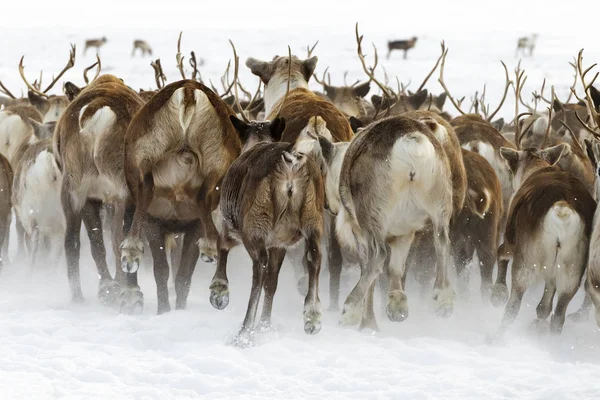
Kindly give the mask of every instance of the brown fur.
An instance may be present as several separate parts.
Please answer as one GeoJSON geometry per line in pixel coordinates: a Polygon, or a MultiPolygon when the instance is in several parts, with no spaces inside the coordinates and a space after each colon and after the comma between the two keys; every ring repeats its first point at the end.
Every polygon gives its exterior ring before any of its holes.
{"type": "Polygon", "coordinates": [[[139,49],[141,53],[142,56],[148,55],[152,56],[152,49],[148,44],[148,43],[142,40],[134,40],[132,54],[132,58],[135,54],[135,51],[139,49]]]}
{"type": "MultiPolygon", "coordinates": [[[[283,136],[282,141],[288,142],[292,143],[296,141],[301,131],[307,124],[310,118],[314,116],[321,116],[326,122],[335,142],[342,141],[349,141],[353,138],[353,133],[348,121],[344,115],[330,102],[323,99],[307,89],[299,88],[290,91],[283,104],[279,113],[275,116],[275,111],[266,118],[271,119],[277,116],[285,118],[286,122],[286,129],[283,136]]],[[[281,103],[275,105],[274,110],[278,110],[281,103]]]]}
{"type": "Polygon", "coordinates": [[[313,334],[319,332],[321,314],[318,293],[318,279],[321,261],[320,242],[323,231],[324,188],[320,168],[311,158],[291,152],[293,147],[288,143],[259,143],[233,163],[223,182],[223,197],[221,208],[223,215],[223,230],[221,235],[219,263],[226,262],[229,249],[236,239],[243,242],[253,262],[253,278],[248,310],[236,344],[247,345],[241,339],[254,329],[254,319],[262,287],[265,291],[265,302],[261,320],[262,325],[270,325],[272,303],[277,285],[277,277],[287,248],[304,238],[310,278],[309,292],[306,297],[304,316],[306,333],[313,334]]]}
{"type": "Polygon", "coordinates": [[[337,87],[326,84],[323,85],[327,98],[341,111],[346,115],[360,119],[374,116],[375,109],[369,102],[364,99],[370,89],[370,82],[366,82],[355,86],[349,86],[337,87]]]}
{"type": "MultiPolygon", "coordinates": [[[[452,224],[450,230],[451,246],[459,276],[463,272],[465,267],[472,259],[473,253],[477,252],[481,270],[481,288],[482,298],[489,299],[492,282],[492,276],[495,263],[498,244],[498,227],[503,208],[502,199],[502,193],[500,183],[493,169],[486,159],[476,153],[463,149],[462,153],[468,181],[468,188],[464,206],[452,224]]],[[[469,278],[467,273],[464,278],[469,278]]]]}
{"type": "MultiPolygon", "coordinates": [[[[192,273],[199,254],[196,240],[207,242],[200,250],[205,257],[216,258],[217,233],[211,214],[219,202],[221,182],[230,165],[240,154],[241,142],[229,118],[234,111],[206,86],[191,80],[183,80],[168,85],[152,97],[133,118],[125,138],[125,176],[135,207],[131,229],[123,245],[123,261],[129,267],[130,260],[126,257],[136,258],[143,219],[153,220],[154,229],[165,233],[186,232],[183,249],[185,265],[180,266],[176,280],[177,309],[185,308],[192,273]],[[196,101],[196,91],[201,93],[196,101]]],[[[164,238],[151,242],[159,300],[158,313],[170,310],[167,288],[168,268],[164,254],[164,238]]]]}
{"type": "MultiPolygon", "coordinates": [[[[101,290],[99,294],[104,301],[115,301],[107,298],[115,295],[106,285],[110,285],[114,289],[113,281],[107,266],[100,216],[102,202],[124,202],[128,196],[124,172],[124,139],[126,130],[133,116],[143,104],[140,97],[115,76],[106,74],[99,77],[84,89],[69,105],[57,124],[53,143],[54,153],[64,176],[62,186],[62,204],[66,219],[65,253],[67,258],[68,272],[73,301],[83,300],[79,275],[79,233],[82,217],[86,226],[92,247],[92,254],[96,264],[100,278],[101,290]],[[101,132],[88,132],[82,131],[96,112],[108,106],[115,120],[101,132]],[[113,188],[105,186],[108,181],[113,188]],[[89,185],[94,185],[94,193],[89,185]]],[[[137,280],[134,276],[129,279],[117,268],[116,281],[131,288],[137,287],[137,280]]],[[[113,242],[116,257],[118,257],[116,246],[122,236],[121,227],[113,232],[113,242]]],[[[115,220],[122,221],[123,215],[115,220]]]]}
{"type": "Polygon", "coordinates": [[[10,164],[6,158],[0,154],[0,268],[9,262],[8,246],[9,240],[11,217],[12,201],[11,203],[13,181],[14,175],[10,164]]]}
{"type": "Polygon", "coordinates": [[[538,319],[545,320],[552,311],[554,294],[558,291],[558,301],[552,317],[551,328],[554,333],[560,333],[565,319],[566,308],[577,290],[584,272],[596,203],[580,180],[550,164],[557,164],[563,147],[559,147],[546,161],[540,157],[535,149],[527,149],[517,152],[513,150],[503,150],[503,156],[508,159],[521,183],[510,206],[503,245],[499,248],[499,270],[498,277],[493,289],[493,301],[497,306],[506,300],[506,271],[508,267],[508,260],[512,259],[512,287],[499,334],[502,334],[515,319],[520,307],[523,294],[532,281],[532,277],[538,274],[545,278],[546,286],[543,297],[537,308],[538,319]],[[578,229],[582,228],[581,234],[564,232],[565,229],[578,229]],[[583,226],[575,224],[574,214],[583,222],[583,226]],[[572,225],[565,225],[564,218],[568,218],[572,225]],[[568,244],[571,248],[561,249],[568,244]],[[556,244],[547,240],[556,240],[556,244]]]}
{"type": "Polygon", "coordinates": [[[68,105],[70,101],[67,97],[63,95],[59,96],[55,95],[50,95],[46,97],[41,96],[29,90],[28,94],[28,98],[30,102],[42,115],[45,122],[57,121],[68,105]]]}
{"type": "Polygon", "coordinates": [[[407,40],[402,40],[388,41],[388,52],[387,57],[389,60],[392,50],[404,50],[404,59],[406,59],[408,51],[409,50],[415,47],[417,41],[417,37],[413,37],[407,40]]]}

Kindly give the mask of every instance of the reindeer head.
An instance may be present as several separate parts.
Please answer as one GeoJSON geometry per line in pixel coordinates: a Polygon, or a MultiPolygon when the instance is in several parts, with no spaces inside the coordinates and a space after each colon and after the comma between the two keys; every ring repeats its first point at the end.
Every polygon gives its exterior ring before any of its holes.
{"type": "Polygon", "coordinates": [[[40,123],[35,120],[31,118],[28,118],[27,121],[29,125],[33,128],[34,134],[37,138],[41,140],[49,138],[52,138],[57,121],[55,121],[40,123]]]}
{"type": "Polygon", "coordinates": [[[32,91],[28,91],[28,98],[30,102],[43,116],[43,121],[48,122],[57,121],[62,113],[67,107],[70,101],[66,96],[61,96],[51,95],[47,97],[40,96],[32,91]]]}
{"type": "Polygon", "coordinates": [[[265,86],[264,97],[266,114],[268,115],[277,101],[284,97],[288,87],[288,79],[290,90],[296,88],[308,88],[308,81],[313,74],[317,64],[318,58],[314,56],[302,61],[295,56],[288,57],[275,56],[273,60],[269,62],[263,61],[253,58],[247,58],[246,65],[253,74],[259,77],[265,86]]]}
{"type": "Polygon", "coordinates": [[[557,164],[568,145],[562,142],[561,144],[541,150],[534,148],[528,148],[519,150],[503,147],[500,150],[501,155],[507,162],[514,177],[513,182],[514,191],[517,191],[526,179],[532,174],[538,170],[545,167],[557,164]]]}
{"type": "Polygon", "coordinates": [[[323,87],[326,95],[337,108],[349,116],[358,117],[367,114],[365,107],[365,102],[364,98],[370,90],[370,82],[368,81],[364,83],[351,86],[346,86],[338,87],[329,85],[323,81],[323,87]]]}
{"type": "Polygon", "coordinates": [[[263,121],[259,122],[255,121],[249,121],[247,122],[239,119],[235,116],[231,114],[230,120],[237,132],[243,145],[242,153],[253,147],[258,143],[263,142],[276,142],[280,141],[286,124],[285,119],[280,117],[276,118],[272,121],[263,121]]]}

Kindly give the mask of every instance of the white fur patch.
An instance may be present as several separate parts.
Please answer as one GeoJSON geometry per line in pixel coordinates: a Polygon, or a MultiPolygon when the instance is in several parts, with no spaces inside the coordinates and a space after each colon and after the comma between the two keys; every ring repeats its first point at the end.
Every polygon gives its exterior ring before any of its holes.
{"type": "Polygon", "coordinates": [[[33,128],[27,123],[21,119],[18,115],[5,111],[0,111],[0,154],[4,155],[11,163],[13,168],[17,167],[13,163],[16,153],[23,143],[28,143],[33,137],[33,128]]]}
{"type": "MultiPolygon", "coordinates": [[[[265,86],[264,96],[265,110],[265,115],[269,116],[273,110],[274,105],[285,96],[287,90],[288,80],[288,75],[286,70],[285,74],[281,73],[275,74],[265,86]]],[[[290,82],[290,90],[297,88],[304,88],[308,89],[308,84],[306,80],[297,73],[292,72],[292,76],[290,82]]]]}

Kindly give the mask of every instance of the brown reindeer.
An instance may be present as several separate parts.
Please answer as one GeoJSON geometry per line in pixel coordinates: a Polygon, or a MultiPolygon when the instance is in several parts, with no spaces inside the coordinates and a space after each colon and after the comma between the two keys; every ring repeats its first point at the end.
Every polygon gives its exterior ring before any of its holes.
{"type": "Polygon", "coordinates": [[[503,209],[501,184],[493,168],[485,158],[476,153],[463,149],[462,153],[465,169],[467,173],[468,188],[463,209],[453,220],[450,231],[451,246],[459,277],[459,283],[464,284],[468,283],[469,272],[465,268],[472,260],[474,253],[478,256],[481,274],[481,290],[482,298],[489,300],[491,292],[494,266],[496,262],[496,255],[498,244],[498,228],[503,209]]]}
{"type": "Polygon", "coordinates": [[[363,83],[352,86],[344,86],[338,87],[329,85],[323,82],[324,91],[326,95],[336,107],[346,115],[361,119],[373,117],[375,110],[372,104],[364,99],[370,90],[370,82],[363,83]]]}
{"type": "Polygon", "coordinates": [[[242,241],[252,260],[253,271],[252,286],[247,312],[240,331],[234,343],[244,347],[252,344],[255,317],[262,289],[265,293],[261,323],[264,328],[270,327],[273,300],[277,287],[278,275],[288,247],[304,239],[309,275],[309,287],[304,306],[304,329],[307,334],[317,334],[321,328],[321,308],[318,293],[318,285],[321,259],[320,242],[323,230],[324,191],[320,167],[309,157],[292,151],[293,145],[288,143],[269,143],[280,138],[283,130],[284,120],[277,118],[271,123],[242,122],[232,117],[232,121],[241,136],[246,138],[246,145],[242,154],[231,166],[223,182],[223,195],[221,205],[223,219],[219,245],[219,268],[212,281],[218,280],[222,284],[226,284],[226,276],[219,274],[226,269],[228,251],[238,241],[242,241]]]}
{"type": "Polygon", "coordinates": [[[350,144],[342,162],[339,191],[342,206],[336,220],[336,232],[343,247],[352,252],[360,261],[361,277],[345,302],[341,323],[348,325],[355,325],[362,320],[361,327],[375,327],[373,308],[373,293],[375,280],[389,263],[388,271],[389,291],[386,312],[391,321],[402,321],[408,316],[408,304],[405,292],[405,263],[415,232],[423,229],[429,220],[433,225],[437,264],[434,291],[438,315],[447,316],[452,313],[454,294],[448,279],[448,267],[450,259],[449,225],[453,210],[453,195],[451,167],[443,146],[436,137],[436,131],[441,131],[441,126],[434,117],[424,118],[422,122],[406,117],[391,117],[376,122],[364,128],[350,144]]]}
{"type": "Polygon", "coordinates": [[[193,271],[200,253],[206,262],[217,258],[217,241],[218,233],[213,221],[212,214],[219,202],[221,182],[230,165],[240,155],[241,145],[240,140],[229,118],[235,112],[207,87],[193,80],[183,80],[168,85],[151,98],[132,120],[125,138],[125,177],[133,199],[134,211],[131,228],[121,246],[121,269],[128,274],[137,273],[143,250],[142,225],[148,239],[154,262],[154,269],[158,295],[158,314],[170,310],[167,287],[169,272],[164,239],[168,233],[184,233],[181,263],[178,270],[175,286],[177,296],[176,309],[185,309],[193,271]]]}
{"type": "Polygon", "coordinates": [[[536,149],[517,150],[509,148],[502,148],[502,155],[508,162],[514,175],[516,191],[510,207],[503,244],[499,250],[499,273],[495,284],[497,293],[506,292],[506,272],[508,261],[512,259],[512,285],[501,326],[497,336],[501,336],[512,323],[518,314],[524,292],[535,279],[541,277],[545,282],[544,294],[537,308],[538,321],[545,321],[552,310],[554,296],[558,291],[558,299],[551,322],[551,332],[560,333],[564,324],[566,308],[579,287],[585,268],[596,203],[580,180],[554,166],[560,158],[567,145],[562,144],[546,150],[542,157],[536,149]]]}
{"type": "Polygon", "coordinates": [[[387,57],[389,60],[392,50],[403,50],[404,54],[403,58],[407,60],[407,54],[409,50],[415,47],[417,41],[417,37],[412,37],[411,39],[405,40],[400,40],[388,41],[388,50],[387,57]]]}
{"type": "Polygon", "coordinates": [[[123,312],[142,312],[143,300],[135,274],[126,274],[118,267],[114,281],[108,269],[102,231],[100,212],[103,203],[116,202],[122,212],[115,216],[115,229],[113,233],[113,248],[117,256],[123,228],[128,228],[131,221],[131,205],[125,210],[125,203],[129,198],[124,171],[124,144],[126,131],[132,118],[143,104],[137,93],[125,85],[122,80],[106,73],[90,83],[69,105],[59,120],[53,139],[54,152],[63,175],[61,190],[61,201],[66,221],[65,252],[69,282],[73,301],[78,302],[83,301],[79,271],[80,235],[81,223],[83,219],[90,240],[92,253],[100,279],[98,295],[105,305],[118,304],[123,312]]]}
{"type": "Polygon", "coordinates": [[[134,40],[133,45],[133,49],[131,54],[132,58],[135,54],[136,50],[140,50],[142,57],[147,55],[152,56],[152,49],[150,46],[146,41],[137,39],[138,40],[134,40]]]}
{"type": "Polygon", "coordinates": [[[85,43],[84,52],[84,56],[87,52],[88,48],[96,48],[96,51],[99,52],[101,47],[103,47],[107,42],[107,38],[105,37],[101,37],[103,38],[90,39],[86,40],[85,43]]]}
{"type": "Polygon", "coordinates": [[[8,248],[11,217],[11,201],[13,181],[13,171],[7,158],[0,154],[0,269],[9,262],[8,248]]]}
{"type": "MultiPolygon", "coordinates": [[[[353,131],[346,116],[329,101],[307,89],[308,81],[313,74],[317,61],[316,55],[305,60],[300,60],[294,56],[282,57],[276,56],[273,61],[267,62],[249,58],[246,63],[253,73],[261,78],[265,88],[264,94],[265,114],[271,120],[278,116],[285,118],[286,127],[281,141],[292,143],[296,141],[302,131],[309,123],[310,119],[318,116],[325,122],[334,142],[341,142],[350,141],[353,136],[353,131]]],[[[342,263],[342,254],[336,236],[330,232],[328,236],[328,267],[331,273],[338,277],[341,273],[342,263]]],[[[337,307],[336,293],[339,293],[339,279],[334,279],[332,285],[337,286],[331,288],[332,303],[337,307]]],[[[334,226],[332,217],[330,227],[334,226]]]]}

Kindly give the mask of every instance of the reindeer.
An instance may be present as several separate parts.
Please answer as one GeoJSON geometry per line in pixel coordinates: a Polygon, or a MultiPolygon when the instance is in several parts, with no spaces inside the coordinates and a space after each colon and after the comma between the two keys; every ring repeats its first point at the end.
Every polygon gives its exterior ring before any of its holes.
{"type": "MultiPolygon", "coordinates": [[[[294,143],[311,118],[318,116],[322,118],[335,142],[343,142],[350,141],[353,136],[353,131],[346,116],[331,103],[308,89],[308,81],[313,74],[318,60],[315,55],[305,60],[300,60],[289,52],[288,57],[277,56],[270,62],[261,61],[250,57],[246,62],[252,73],[260,78],[264,85],[264,94],[265,114],[270,121],[277,116],[284,118],[286,122],[286,127],[281,140],[290,143],[294,143]]],[[[331,273],[337,276],[341,275],[342,263],[342,254],[336,236],[330,232],[328,236],[328,267],[331,273]]],[[[333,280],[338,289],[332,288],[331,292],[334,298],[339,291],[339,280],[333,280]]],[[[330,217],[329,226],[334,227],[333,217],[330,217]]]]}
{"type": "Polygon", "coordinates": [[[136,50],[140,50],[142,57],[146,55],[152,56],[152,49],[146,41],[137,39],[138,40],[134,40],[133,45],[133,49],[131,54],[132,58],[135,54],[136,50]]]}
{"type": "Polygon", "coordinates": [[[0,154],[0,272],[2,267],[9,262],[9,255],[8,250],[11,216],[11,200],[13,181],[13,171],[7,158],[0,154]]]}
{"type": "Polygon", "coordinates": [[[532,56],[536,43],[539,34],[532,34],[531,36],[521,37],[518,40],[517,47],[515,53],[515,57],[519,55],[520,51],[524,56],[526,50],[528,50],[530,58],[532,56]]]}
{"type": "Polygon", "coordinates": [[[341,168],[339,190],[341,205],[336,221],[336,232],[342,246],[358,258],[361,270],[361,278],[345,302],[341,323],[345,325],[354,325],[360,322],[362,327],[376,327],[373,311],[373,293],[375,280],[384,269],[384,265],[389,257],[388,278],[390,287],[386,312],[391,321],[402,321],[408,316],[408,301],[404,290],[406,257],[416,232],[423,229],[429,220],[433,224],[437,263],[434,291],[438,315],[447,316],[452,313],[454,293],[448,280],[448,265],[450,256],[449,225],[453,209],[452,175],[449,160],[434,132],[440,129],[435,119],[425,119],[421,122],[411,118],[401,116],[382,119],[364,128],[350,144],[346,152],[341,168]]]}
{"type": "Polygon", "coordinates": [[[51,138],[43,138],[49,130],[48,124],[53,128],[55,124],[54,122],[37,126],[34,131],[38,140],[28,146],[16,168],[12,200],[17,218],[24,230],[26,240],[30,247],[30,265],[37,266],[57,261],[61,253],[61,243],[64,239],[65,229],[65,221],[64,214],[55,211],[61,208],[60,197],[62,176],[53,153],[51,138]]]}
{"type": "Polygon", "coordinates": [[[535,278],[543,277],[545,284],[544,294],[537,308],[537,319],[544,322],[553,309],[553,297],[558,291],[558,299],[551,322],[551,332],[561,333],[568,305],[578,288],[585,269],[594,212],[597,204],[579,179],[555,166],[567,145],[561,144],[541,151],[534,149],[517,150],[510,148],[502,148],[502,154],[509,164],[514,175],[515,194],[510,207],[503,243],[499,250],[499,272],[495,285],[498,298],[497,303],[505,301],[507,263],[512,259],[512,284],[510,294],[498,336],[502,335],[512,323],[518,314],[524,292],[535,278]]]}
{"type": "Polygon", "coordinates": [[[106,252],[103,240],[100,212],[103,203],[117,202],[120,211],[114,218],[116,228],[113,232],[113,247],[115,255],[119,254],[118,248],[123,234],[122,230],[130,226],[132,212],[124,172],[124,143],[126,130],[135,113],[142,107],[142,101],[136,92],[126,86],[123,81],[112,75],[104,74],[89,84],[69,105],[59,120],[53,138],[54,155],[63,174],[61,189],[61,202],[66,221],[65,248],[68,276],[73,302],[83,302],[79,271],[80,233],[82,219],[86,227],[91,246],[92,254],[100,278],[98,296],[104,305],[118,304],[122,312],[142,312],[143,300],[135,274],[126,274],[118,267],[114,281],[109,271],[106,260],[106,252]]]}
{"type": "Polygon", "coordinates": [[[124,272],[134,275],[139,267],[143,246],[141,238],[142,222],[152,252],[158,296],[158,313],[170,311],[167,286],[169,272],[165,247],[165,237],[167,233],[184,233],[181,264],[178,270],[175,286],[177,296],[176,309],[185,309],[193,271],[200,252],[206,262],[217,258],[217,232],[211,215],[219,203],[221,182],[230,165],[240,154],[241,144],[235,129],[228,117],[235,113],[210,89],[196,81],[183,80],[168,85],[151,98],[132,120],[125,138],[125,177],[133,198],[134,210],[131,228],[121,246],[121,267],[124,272]]]}
{"type": "Polygon", "coordinates": [[[107,42],[107,38],[103,36],[102,38],[90,39],[86,40],[85,43],[84,52],[84,56],[87,52],[88,48],[96,48],[96,51],[99,52],[101,47],[103,47],[107,42]]]}
{"type": "MultiPolygon", "coordinates": [[[[225,270],[229,251],[238,241],[242,241],[252,260],[253,270],[252,287],[247,311],[240,332],[233,343],[244,347],[252,344],[255,317],[262,289],[265,293],[261,323],[263,329],[271,326],[271,312],[280,269],[288,248],[304,239],[309,277],[309,287],[304,306],[304,330],[308,335],[320,332],[322,316],[318,288],[321,259],[320,242],[323,231],[324,192],[320,167],[309,157],[292,151],[293,145],[285,142],[271,143],[281,138],[285,124],[283,119],[277,118],[270,122],[244,122],[231,117],[232,122],[246,143],[242,154],[231,166],[223,182],[223,195],[220,208],[223,216],[222,229],[219,241],[219,266],[213,280],[226,284],[225,270]]],[[[223,299],[215,299],[218,303],[223,299]]]]}
{"type": "Polygon", "coordinates": [[[403,50],[404,54],[403,58],[407,60],[407,54],[409,50],[415,47],[417,41],[417,37],[413,37],[407,40],[402,40],[388,41],[388,48],[387,59],[389,59],[392,51],[395,50],[403,50]]]}
{"type": "Polygon", "coordinates": [[[360,119],[369,118],[373,118],[375,109],[369,102],[364,99],[370,89],[370,82],[366,82],[361,84],[357,83],[351,86],[343,86],[339,87],[328,85],[323,79],[322,83],[325,94],[330,101],[342,112],[349,117],[354,117],[360,119]]]}

